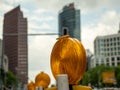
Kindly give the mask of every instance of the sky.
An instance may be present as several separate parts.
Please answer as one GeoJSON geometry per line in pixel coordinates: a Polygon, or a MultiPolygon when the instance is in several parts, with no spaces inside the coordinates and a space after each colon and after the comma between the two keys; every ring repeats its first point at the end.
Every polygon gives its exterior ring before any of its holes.
{"type": "MultiPolygon", "coordinates": [[[[3,24],[4,14],[12,9],[17,6],[20,5],[22,12],[23,10],[24,16],[25,17],[26,17],[28,21],[28,33],[58,33],[58,14],[59,12],[63,7],[64,6],[70,3],[74,2],[77,9],[80,9],[80,13],[81,17],[80,16],[81,24],[81,41],[84,46],[85,49],[90,49],[90,50],[94,55],[94,38],[95,40],[96,36],[100,36],[114,34],[118,33],[120,20],[120,0],[0,0],[0,37],[2,40],[2,36],[3,24]]],[[[49,84],[54,84],[55,82],[55,80],[52,74],[50,66],[50,55],[53,47],[56,41],[58,41],[55,39],[59,37],[57,35],[51,36],[53,35],[46,36],[42,35],[40,36],[28,36],[28,57],[29,63],[28,61],[29,67],[29,81],[34,81],[36,75],[42,71],[43,71],[49,75],[51,79],[51,83],[49,84]]]]}

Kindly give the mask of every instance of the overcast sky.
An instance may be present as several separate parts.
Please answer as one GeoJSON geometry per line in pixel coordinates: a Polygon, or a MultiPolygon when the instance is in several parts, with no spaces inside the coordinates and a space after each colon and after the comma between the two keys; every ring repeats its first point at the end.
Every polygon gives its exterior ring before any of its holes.
{"type": "MultiPolygon", "coordinates": [[[[20,4],[22,10],[24,14],[24,17],[27,17],[28,21],[28,33],[57,33],[58,31],[58,13],[62,8],[63,6],[72,2],[75,2],[76,8],[80,9],[81,11],[81,18],[80,16],[81,22],[81,32],[82,38],[81,36],[82,42],[83,46],[84,44],[85,49],[90,49],[92,53],[94,53],[93,42],[96,36],[106,35],[113,34],[117,33],[119,28],[120,16],[120,0],[0,0],[0,38],[2,38],[3,22],[3,18],[4,14],[15,7],[20,4]]],[[[53,36],[30,36],[28,37],[29,57],[29,80],[32,81],[30,80],[34,81],[35,76],[40,72],[43,71],[49,75],[51,79],[51,84],[55,83],[55,81],[52,75],[50,67],[50,57],[51,51],[53,46],[56,41],[57,35],[53,36]]]]}

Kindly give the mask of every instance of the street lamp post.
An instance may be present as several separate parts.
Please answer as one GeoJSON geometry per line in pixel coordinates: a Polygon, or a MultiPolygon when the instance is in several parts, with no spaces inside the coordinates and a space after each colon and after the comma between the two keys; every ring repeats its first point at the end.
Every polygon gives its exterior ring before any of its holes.
{"type": "Polygon", "coordinates": [[[3,37],[2,43],[2,47],[1,60],[1,90],[4,86],[5,80],[5,72],[3,64],[4,64],[4,39],[3,37]]]}

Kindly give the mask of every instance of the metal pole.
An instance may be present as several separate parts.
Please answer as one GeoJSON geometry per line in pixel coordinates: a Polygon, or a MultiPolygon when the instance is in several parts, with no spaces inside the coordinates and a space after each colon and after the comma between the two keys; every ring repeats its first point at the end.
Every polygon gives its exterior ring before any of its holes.
{"type": "Polygon", "coordinates": [[[57,33],[28,33],[30,34],[22,33],[17,34],[19,33],[6,33],[2,35],[5,36],[14,36],[21,35],[34,36],[47,35],[60,35],[57,33]]]}
{"type": "Polygon", "coordinates": [[[2,47],[2,51],[1,55],[2,53],[1,58],[1,79],[2,77],[1,82],[1,90],[4,86],[5,80],[4,81],[5,77],[5,73],[3,65],[4,61],[4,36],[3,34],[2,47]]]}
{"type": "Polygon", "coordinates": [[[67,74],[61,74],[57,76],[57,82],[58,90],[69,90],[69,87],[68,78],[67,74]]]}
{"type": "Polygon", "coordinates": [[[42,86],[38,86],[40,87],[36,87],[36,90],[44,90],[42,86]]]}

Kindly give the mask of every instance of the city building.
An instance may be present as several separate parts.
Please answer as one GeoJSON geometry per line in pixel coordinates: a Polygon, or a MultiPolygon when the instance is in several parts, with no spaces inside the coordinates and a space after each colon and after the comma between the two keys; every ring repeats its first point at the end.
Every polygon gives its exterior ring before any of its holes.
{"type": "Polygon", "coordinates": [[[92,61],[93,63],[92,59],[93,61],[93,56],[92,52],[88,49],[86,49],[86,53],[87,61],[87,65],[86,70],[90,70],[91,69],[93,65],[91,67],[91,64],[93,64],[92,61]]]}
{"type": "Polygon", "coordinates": [[[27,36],[27,18],[25,18],[23,17],[23,13],[20,9],[20,6],[17,6],[17,7],[8,12],[4,14],[4,18],[3,31],[3,52],[6,56],[7,55],[9,61],[7,62],[9,63],[8,67],[9,67],[8,69],[16,75],[21,83],[24,84],[26,84],[28,81],[28,53],[27,36]]]}
{"type": "Polygon", "coordinates": [[[95,59],[95,63],[96,67],[98,65],[104,64],[105,65],[112,66],[116,66],[120,65],[120,33],[118,33],[116,34],[109,35],[103,36],[97,36],[95,40],[94,41],[94,47],[95,59]]]}
{"type": "Polygon", "coordinates": [[[74,5],[74,3],[70,3],[69,5],[64,6],[62,10],[60,11],[59,12],[59,25],[58,23],[59,27],[59,36],[66,35],[64,34],[69,34],[72,38],[76,38],[81,41],[81,37],[80,22],[80,10],[76,9],[74,5]]]}
{"type": "Polygon", "coordinates": [[[95,58],[94,54],[91,58],[90,65],[90,69],[95,67],[96,66],[95,62],[96,64],[95,59],[95,58]]]}

